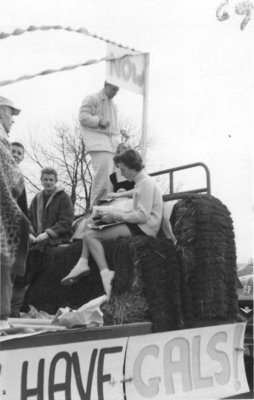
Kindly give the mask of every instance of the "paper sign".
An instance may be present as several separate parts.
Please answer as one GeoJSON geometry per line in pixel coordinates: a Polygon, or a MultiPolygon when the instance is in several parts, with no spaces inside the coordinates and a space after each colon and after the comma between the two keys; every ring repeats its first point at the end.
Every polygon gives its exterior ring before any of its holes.
{"type": "Polygon", "coordinates": [[[143,54],[131,50],[108,44],[107,49],[107,57],[112,58],[117,58],[126,55],[130,54],[132,56],[128,56],[111,61],[106,61],[106,79],[108,82],[139,94],[143,94],[145,85],[145,58],[143,54]]]}
{"type": "Polygon", "coordinates": [[[90,400],[98,399],[123,400],[123,369],[127,338],[118,338],[106,340],[91,341],[33,348],[27,348],[4,351],[0,353],[1,361],[0,391],[1,395],[1,400],[29,400],[33,399],[47,400],[51,399],[58,400],[90,400]]]}
{"type": "Polygon", "coordinates": [[[243,323],[224,325],[154,334],[129,338],[126,362],[126,400],[137,400],[152,399],[156,400],[177,399],[197,399],[220,398],[249,391],[245,375],[243,356],[243,343],[245,327],[243,323]]]}
{"type": "Polygon", "coordinates": [[[30,400],[34,399],[41,400],[137,400],[152,399],[156,400],[179,399],[202,399],[221,398],[243,393],[249,391],[246,379],[243,358],[243,341],[245,329],[245,323],[239,323],[201,328],[110,339],[19,349],[0,351],[1,363],[0,386],[1,400],[30,400]]]}

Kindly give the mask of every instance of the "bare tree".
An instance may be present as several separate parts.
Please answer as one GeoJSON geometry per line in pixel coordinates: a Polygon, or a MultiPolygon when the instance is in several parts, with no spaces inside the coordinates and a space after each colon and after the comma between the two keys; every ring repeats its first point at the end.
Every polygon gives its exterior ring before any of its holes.
{"type": "MultiPolygon", "coordinates": [[[[90,158],[86,152],[85,146],[81,138],[79,124],[74,122],[72,126],[62,122],[57,122],[53,128],[53,139],[48,143],[42,143],[35,139],[30,138],[30,149],[27,150],[27,154],[31,161],[41,169],[47,166],[51,166],[57,170],[59,178],[59,184],[64,187],[66,191],[70,196],[77,213],[81,214],[90,208],[90,197],[92,178],[90,166],[90,158]]],[[[26,177],[29,184],[29,188],[30,192],[38,192],[40,186],[38,178],[31,177],[26,177]]]]}
{"type": "Polygon", "coordinates": [[[119,121],[121,128],[121,141],[124,142],[128,142],[134,148],[138,150],[140,150],[141,132],[141,128],[139,127],[131,120],[124,115],[120,115],[119,117],[119,121]]]}
{"type": "MultiPolygon", "coordinates": [[[[50,142],[43,142],[37,139],[35,134],[30,135],[29,147],[26,152],[33,165],[33,169],[26,178],[27,182],[27,190],[30,195],[35,195],[41,189],[40,178],[40,170],[45,167],[49,166],[54,168],[58,171],[59,185],[64,187],[66,191],[70,196],[74,206],[77,215],[83,214],[90,209],[90,199],[92,179],[91,168],[91,161],[81,137],[79,122],[74,120],[72,125],[65,122],[56,122],[52,129],[52,133],[50,142]]],[[[121,139],[123,142],[128,141],[134,148],[139,149],[139,129],[135,126],[127,119],[120,121],[121,127],[121,139]]]]}

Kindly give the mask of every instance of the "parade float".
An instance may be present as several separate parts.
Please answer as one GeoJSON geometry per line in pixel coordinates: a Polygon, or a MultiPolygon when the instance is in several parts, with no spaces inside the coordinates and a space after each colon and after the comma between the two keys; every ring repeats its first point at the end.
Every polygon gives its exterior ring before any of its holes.
{"type": "MultiPolygon", "coordinates": [[[[60,281],[76,263],[80,255],[82,243],[78,240],[67,245],[53,248],[43,258],[44,269],[27,291],[25,303],[54,316],[54,320],[30,320],[25,334],[20,328],[23,322],[12,321],[17,331],[1,338],[1,353],[0,387],[1,399],[43,400],[52,399],[130,400],[153,399],[158,400],[188,398],[224,398],[245,393],[249,390],[244,367],[244,339],[246,324],[238,319],[236,251],[233,224],[229,210],[221,201],[211,195],[210,175],[209,170],[203,162],[192,164],[151,173],[153,177],[168,176],[168,192],[162,199],[169,204],[174,201],[171,209],[170,220],[175,240],[162,234],[157,237],[123,238],[106,242],[104,247],[109,264],[115,271],[112,293],[108,302],[103,302],[99,309],[102,323],[80,324],[69,327],[61,325],[57,319],[58,309],[68,307],[70,313],[81,308],[85,304],[102,297],[104,293],[96,265],[91,258],[91,274],[70,287],[61,286],[60,281]],[[179,171],[200,167],[204,173],[204,186],[184,192],[175,192],[173,175],[179,171]]],[[[109,43],[107,62],[107,80],[116,85],[134,90],[143,96],[142,154],[145,159],[149,55],[109,43]]],[[[30,77],[26,76],[15,80],[0,82],[0,87],[30,77]]],[[[83,27],[79,33],[90,34],[83,27]]],[[[39,28],[31,27],[26,30],[32,32],[39,28]]],[[[61,29],[61,27],[46,27],[43,29],[61,29]]],[[[72,67],[65,67],[60,70],[68,70],[72,67]]],[[[15,34],[22,34],[18,29],[15,34]]]]}

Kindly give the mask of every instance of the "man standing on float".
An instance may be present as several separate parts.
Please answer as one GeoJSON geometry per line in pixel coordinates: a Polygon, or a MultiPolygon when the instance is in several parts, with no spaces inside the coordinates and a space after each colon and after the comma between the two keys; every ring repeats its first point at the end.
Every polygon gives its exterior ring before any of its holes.
{"type": "Polygon", "coordinates": [[[81,135],[87,151],[90,156],[93,170],[93,180],[91,194],[90,208],[97,203],[98,200],[104,198],[109,189],[109,176],[112,172],[114,167],[113,158],[116,148],[121,141],[119,124],[117,114],[117,110],[116,106],[112,100],[117,93],[119,88],[105,81],[104,87],[100,92],[93,94],[87,96],[82,102],[79,114],[79,120],[81,124],[81,135]]]}

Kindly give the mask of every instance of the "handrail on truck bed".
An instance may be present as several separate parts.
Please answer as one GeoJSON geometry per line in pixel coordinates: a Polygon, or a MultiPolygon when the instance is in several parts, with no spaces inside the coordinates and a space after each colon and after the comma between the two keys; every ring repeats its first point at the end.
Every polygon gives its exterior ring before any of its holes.
{"type": "Polygon", "coordinates": [[[198,163],[194,163],[168,169],[155,172],[150,174],[151,177],[167,174],[169,175],[169,194],[163,195],[163,200],[166,201],[182,198],[191,193],[206,193],[210,195],[211,193],[211,189],[210,172],[208,168],[205,163],[200,162],[196,162],[198,163]],[[187,169],[194,168],[196,167],[201,167],[205,170],[206,178],[206,186],[202,188],[180,192],[175,193],[174,190],[174,172],[187,169]]]}

